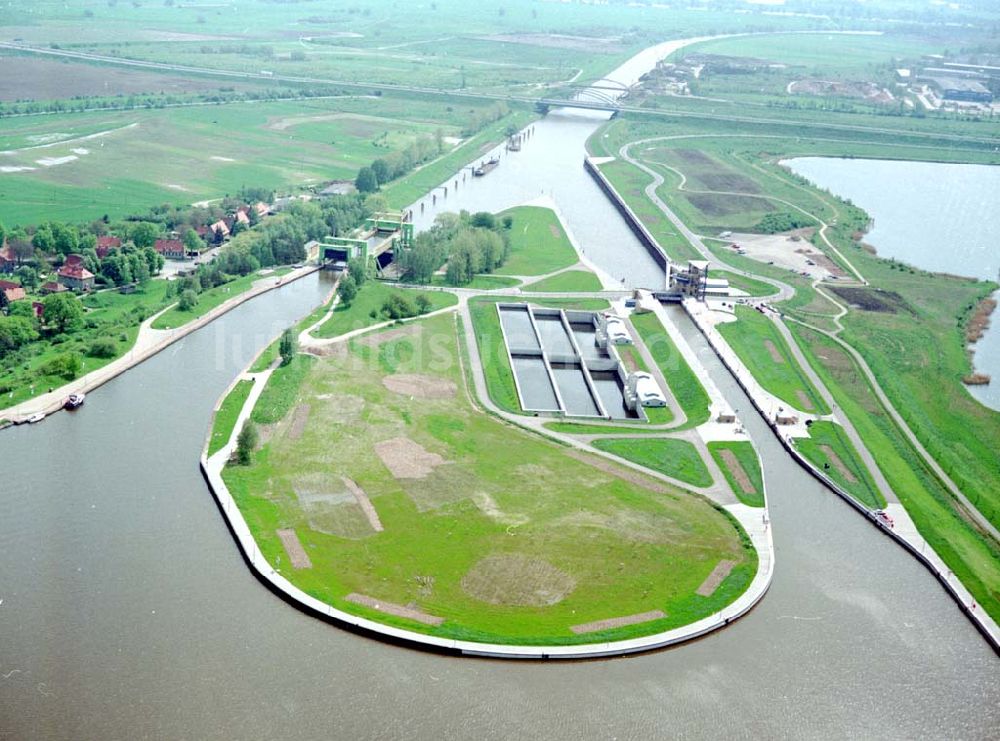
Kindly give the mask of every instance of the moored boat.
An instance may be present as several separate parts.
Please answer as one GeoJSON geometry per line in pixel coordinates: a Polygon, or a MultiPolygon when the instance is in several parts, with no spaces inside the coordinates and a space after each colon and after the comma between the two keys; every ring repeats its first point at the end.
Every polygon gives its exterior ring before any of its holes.
{"type": "Polygon", "coordinates": [[[77,408],[83,404],[85,400],[85,394],[81,392],[72,394],[69,396],[64,404],[64,408],[69,410],[77,408]]]}

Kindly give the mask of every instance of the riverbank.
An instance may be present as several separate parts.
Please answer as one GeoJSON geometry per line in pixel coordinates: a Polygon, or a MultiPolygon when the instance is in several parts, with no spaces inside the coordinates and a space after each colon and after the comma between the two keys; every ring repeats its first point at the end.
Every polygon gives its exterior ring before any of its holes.
{"type": "MultiPolygon", "coordinates": [[[[890,501],[885,510],[894,521],[891,526],[875,515],[875,510],[866,507],[834,481],[796,449],[791,432],[797,436],[808,433],[796,427],[792,430],[779,426],[773,413],[774,400],[753,380],[753,376],[732,350],[725,346],[717,331],[685,302],[683,307],[716,355],[751,401],[755,408],[790,456],[811,475],[861,514],[878,529],[904,548],[933,574],[964,615],[972,623],[994,651],[1000,654],[1000,626],[982,609],[978,607],[974,598],[922,536],[903,506],[897,501],[890,501]]],[[[874,474],[878,467],[871,466],[874,474]]]]}
{"type": "Polygon", "coordinates": [[[62,410],[67,396],[72,393],[89,393],[158,353],[189,334],[201,328],[240,305],[262,294],[316,272],[320,269],[315,266],[305,266],[276,279],[270,276],[262,278],[247,291],[226,301],[200,317],[180,327],[170,330],[154,330],[151,325],[164,313],[170,310],[169,306],[143,322],[133,348],[126,354],[105,366],[38,397],[6,409],[0,409],[0,419],[8,422],[0,427],[22,424],[38,413],[47,415],[62,410]]]}

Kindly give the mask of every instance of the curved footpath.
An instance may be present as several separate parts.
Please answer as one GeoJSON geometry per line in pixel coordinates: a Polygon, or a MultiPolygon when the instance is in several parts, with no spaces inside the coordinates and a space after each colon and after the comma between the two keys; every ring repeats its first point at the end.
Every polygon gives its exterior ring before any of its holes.
{"type": "MultiPolygon", "coordinates": [[[[254,387],[239,415],[227,444],[211,456],[207,455],[209,435],[200,460],[202,472],[246,561],[258,578],[281,597],[310,614],[347,628],[394,642],[450,654],[499,658],[548,659],[596,658],[631,654],[665,647],[697,638],[725,626],[750,611],[764,595],[771,584],[774,568],[773,542],[766,508],[755,508],[739,503],[720,504],[743,527],[758,555],[758,569],[748,588],[733,602],[718,612],[688,625],[648,636],[618,641],[561,646],[484,643],[443,638],[394,627],[342,611],[307,594],[293,584],[263,557],[241,512],[222,478],[222,471],[233,452],[242,422],[248,418],[272,371],[251,374],[246,371],[233,380],[254,379],[254,387]]],[[[568,442],[575,447],[601,456],[601,451],[595,451],[579,441],[538,428],[525,427],[524,421],[499,409],[489,399],[482,367],[474,350],[477,346],[467,306],[468,295],[463,295],[458,306],[436,312],[457,311],[463,314],[463,324],[477,402],[487,411],[523,428],[568,442]]],[[[609,455],[602,455],[619,463],[673,483],[677,482],[609,455]]],[[[228,388],[215,405],[217,412],[228,392],[228,388]]],[[[344,341],[344,336],[331,341],[344,341]]]]}
{"type": "Polygon", "coordinates": [[[305,266],[278,278],[266,276],[255,282],[250,289],[226,301],[200,317],[178,328],[167,330],[152,330],[152,323],[162,314],[171,309],[172,304],[145,320],[141,325],[135,342],[130,350],[114,361],[71,382],[44,394],[6,409],[0,409],[0,419],[8,419],[14,424],[24,423],[31,416],[38,413],[50,414],[62,409],[67,396],[73,393],[88,393],[101,386],[133,367],[143,362],[189,334],[203,327],[246,301],[318,271],[318,266],[305,266]]]}

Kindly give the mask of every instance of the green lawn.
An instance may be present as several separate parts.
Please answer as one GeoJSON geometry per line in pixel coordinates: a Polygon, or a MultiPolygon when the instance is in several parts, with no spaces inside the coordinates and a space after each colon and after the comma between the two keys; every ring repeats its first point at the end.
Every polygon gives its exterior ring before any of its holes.
{"type": "Polygon", "coordinates": [[[842,488],[867,507],[874,509],[885,507],[885,501],[853,445],[844,432],[842,427],[836,423],[821,421],[810,424],[810,437],[795,439],[795,447],[806,457],[842,488]],[[838,459],[843,466],[837,465],[838,459]]]}
{"type": "Polygon", "coordinates": [[[510,236],[510,254],[504,265],[497,269],[497,275],[542,275],[575,265],[578,261],[577,253],[570,242],[558,217],[551,209],[533,206],[521,206],[504,211],[500,216],[511,216],[513,220],[510,236]]]}
{"type": "Polygon", "coordinates": [[[263,275],[259,272],[240,277],[220,286],[217,286],[198,295],[198,302],[191,311],[185,311],[175,306],[154,321],[152,325],[152,329],[174,329],[205,315],[225,302],[251,289],[256,281],[261,280],[265,281],[271,279],[275,280],[291,271],[290,268],[280,268],[263,275]]]}
{"type": "Polygon", "coordinates": [[[719,442],[708,442],[707,447],[735,493],[741,502],[750,506],[757,507],[765,507],[763,477],[759,458],[752,444],[748,441],[731,441],[719,442]],[[731,469],[725,458],[729,457],[722,451],[729,451],[736,460],[739,466],[746,475],[751,491],[746,491],[731,469]]]}
{"type": "Polygon", "coordinates": [[[745,535],[726,514],[703,499],[650,479],[626,480],[579,460],[573,452],[503,423],[469,406],[457,357],[454,316],[425,319],[422,333],[388,336],[381,346],[352,343],[349,355],[324,357],[311,364],[293,405],[309,404],[308,424],[293,435],[288,415],[273,431],[250,467],[227,466],[223,475],[266,560],[305,592],[338,608],[386,623],[439,636],[481,641],[568,644],[621,639],[665,630],[713,614],[745,590],[756,570],[756,556],[745,535]],[[385,368],[356,373],[360,350],[398,358],[394,373],[416,374],[451,392],[417,400],[384,386],[385,368]],[[368,608],[344,599],[352,592],[384,602],[409,606],[445,621],[436,627],[368,608]],[[646,623],[576,635],[570,625],[660,609],[666,616],[646,623]],[[313,566],[294,570],[275,532],[279,528],[293,528],[313,566]],[[710,598],[694,592],[723,559],[737,560],[736,568],[710,598]],[[385,530],[376,532],[344,481],[348,479],[363,490],[385,530]],[[405,477],[397,478],[390,467],[416,465],[405,477]],[[436,354],[445,362],[427,363],[436,354]]]}
{"type": "Polygon", "coordinates": [[[712,478],[696,447],[686,440],[666,438],[648,439],[623,439],[610,438],[593,440],[593,445],[599,449],[621,457],[671,477],[699,487],[706,487],[712,485],[712,478]]]}
{"type": "Polygon", "coordinates": [[[388,320],[381,313],[381,308],[386,299],[395,294],[400,294],[414,302],[419,295],[425,296],[430,302],[432,311],[457,304],[456,295],[445,291],[422,291],[397,288],[392,284],[368,279],[350,305],[338,304],[331,317],[313,332],[314,336],[320,338],[330,338],[378,324],[388,320]],[[373,310],[377,315],[372,316],[373,310]]]}
{"type": "MultiPolygon", "coordinates": [[[[483,290],[489,290],[513,287],[519,285],[521,281],[515,278],[504,276],[488,274],[479,274],[474,276],[471,282],[462,286],[464,288],[483,290]]],[[[435,275],[432,279],[431,285],[445,287],[451,287],[451,284],[447,283],[444,275],[435,275]]]]}
{"type": "Polygon", "coordinates": [[[687,417],[687,422],[681,428],[695,427],[708,421],[710,400],[702,385],[655,315],[650,313],[633,313],[631,320],[633,325],[663,374],[671,390],[687,417]]]}
{"type": "Polygon", "coordinates": [[[768,318],[756,310],[743,306],[736,306],[737,321],[718,325],[717,329],[763,388],[796,409],[809,413],[828,414],[829,409],[794,358],[783,336],[768,318]]]}
{"type": "Polygon", "coordinates": [[[477,342],[477,348],[483,368],[489,396],[498,407],[506,411],[521,414],[525,412],[521,408],[495,304],[499,301],[514,303],[524,303],[570,309],[592,310],[596,311],[608,308],[609,304],[602,299],[544,299],[528,301],[514,300],[509,297],[479,297],[469,300],[469,309],[477,342]]]}
{"type": "Polygon", "coordinates": [[[251,414],[251,419],[258,424],[273,424],[282,420],[290,410],[297,399],[300,386],[317,360],[314,356],[300,353],[295,356],[289,364],[280,366],[273,371],[251,414]]]}
{"type": "Polygon", "coordinates": [[[223,447],[230,439],[238,417],[255,383],[249,380],[240,380],[226,396],[215,415],[207,455],[211,456],[223,447]]]}
{"type": "Polygon", "coordinates": [[[598,277],[589,270],[569,270],[527,285],[522,288],[526,291],[543,292],[586,292],[601,291],[603,287],[598,277]]]}
{"type": "Polygon", "coordinates": [[[731,287],[744,291],[751,296],[756,297],[760,297],[769,296],[777,293],[778,289],[770,284],[728,271],[724,270],[711,270],[711,277],[716,278],[726,278],[729,282],[731,287]]]}
{"type": "Polygon", "coordinates": [[[640,423],[633,425],[608,424],[604,425],[567,422],[548,422],[543,425],[546,429],[565,434],[580,435],[592,435],[625,434],[631,435],[642,434],[662,434],[663,430],[649,428],[640,423]]]}

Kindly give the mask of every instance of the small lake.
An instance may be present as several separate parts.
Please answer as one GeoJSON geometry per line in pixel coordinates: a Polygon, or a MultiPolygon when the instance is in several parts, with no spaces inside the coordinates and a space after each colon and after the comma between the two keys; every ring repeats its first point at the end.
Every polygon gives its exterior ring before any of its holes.
{"type": "MultiPolygon", "coordinates": [[[[806,157],[784,161],[794,172],[865,209],[874,220],[874,226],[864,240],[876,248],[880,256],[893,258],[926,270],[996,280],[1000,269],[1000,249],[997,244],[1000,226],[1000,167],[993,166],[814,157],[806,157]]],[[[995,314],[991,327],[977,345],[974,358],[976,370],[991,375],[994,380],[989,386],[967,387],[981,403],[1000,410],[1000,314],[995,314]]]]}

